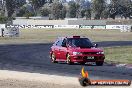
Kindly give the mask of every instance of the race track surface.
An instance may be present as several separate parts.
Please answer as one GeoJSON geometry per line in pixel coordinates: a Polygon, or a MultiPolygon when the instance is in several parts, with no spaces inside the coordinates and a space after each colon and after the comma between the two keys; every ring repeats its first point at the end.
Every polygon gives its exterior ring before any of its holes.
{"type": "MultiPolygon", "coordinates": [[[[114,66],[105,63],[104,66],[97,66],[79,65],[80,64],[72,65],[68,65],[64,63],[60,63],[56,64],[51,63],[50,59],[49,58],[49,54],[50,48],[52,44],[19,44],[17,45],[14,44],[10,45],[0,45],[0,69],[3,70],[8,70],[17,71],[34,73],[51,74],[59,75],[79,77],[80,75],[80,71],[82,67],[83,66],[85,67],[85,70],[87,70],[91,79],[128,79],[132,80],[132,70],[131,68],[119,67],[114,66]]],[[[132,45],[132,41],[123,41],[115,42],[109,41],[111,42],[97,42],[99,45],[99,47],[103,47],[118,46],[123,46],[132,45]]]]}

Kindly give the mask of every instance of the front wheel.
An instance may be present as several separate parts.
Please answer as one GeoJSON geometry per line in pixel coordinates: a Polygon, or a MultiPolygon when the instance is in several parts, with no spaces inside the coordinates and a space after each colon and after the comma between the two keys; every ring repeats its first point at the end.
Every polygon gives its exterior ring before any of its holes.
{"type": "Polygon", "coordinates": [[[71,63],[70,55],[68,53],[66,59],[67,57],[67,62],[66,60],[67,64],[69,64],[70,65],[74,63],[72,61],[71,63]]]}
{"type": "Polygon", "coordinates": [[[96,64],[98,66],[103,66],[103,63],[105,62],[101,61],[97,61],[96,64]]]}

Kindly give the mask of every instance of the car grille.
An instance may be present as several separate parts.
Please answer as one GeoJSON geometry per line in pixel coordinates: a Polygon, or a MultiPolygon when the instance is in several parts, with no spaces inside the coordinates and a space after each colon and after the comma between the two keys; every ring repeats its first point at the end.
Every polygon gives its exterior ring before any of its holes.
{"type": "Polygon", "coordinates": [[[83,52],[83,54],[92,55],[93,54],[97,54],[97,52],[83,52]]]}

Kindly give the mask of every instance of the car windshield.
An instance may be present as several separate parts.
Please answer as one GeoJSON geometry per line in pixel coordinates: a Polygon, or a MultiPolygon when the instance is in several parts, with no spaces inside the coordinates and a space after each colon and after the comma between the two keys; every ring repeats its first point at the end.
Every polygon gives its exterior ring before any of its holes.
{"type": "Polygon", "coordinates": [[[69,38],[68,41],[68,45],[72,47],[76,47],[85,48],[89,48],[93,47],[93,45],[89,39],[87,38],[69,38]]]}

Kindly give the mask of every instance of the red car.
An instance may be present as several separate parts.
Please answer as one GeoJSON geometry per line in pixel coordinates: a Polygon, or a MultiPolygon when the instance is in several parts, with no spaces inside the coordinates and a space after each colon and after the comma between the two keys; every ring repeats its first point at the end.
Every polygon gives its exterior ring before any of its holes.
{"type": "Polygon", "coordinates": [[[88,38],[78,36],[75,36],[71,37],[62,37],[58,38],[56,42],[55,42],[51,48],[50,55],[51,59],[53,63],[58,63],[56,62],[63,61],[68,63],[66,64],[72,64],[76,62],[81,64],[85,64],[87,62],[96,62],[96,65],[101,66],[103,65],[104,61],[105,58],[104,53],[102,49],[97,48],[97,44],[93,44],[88,38]]]}

